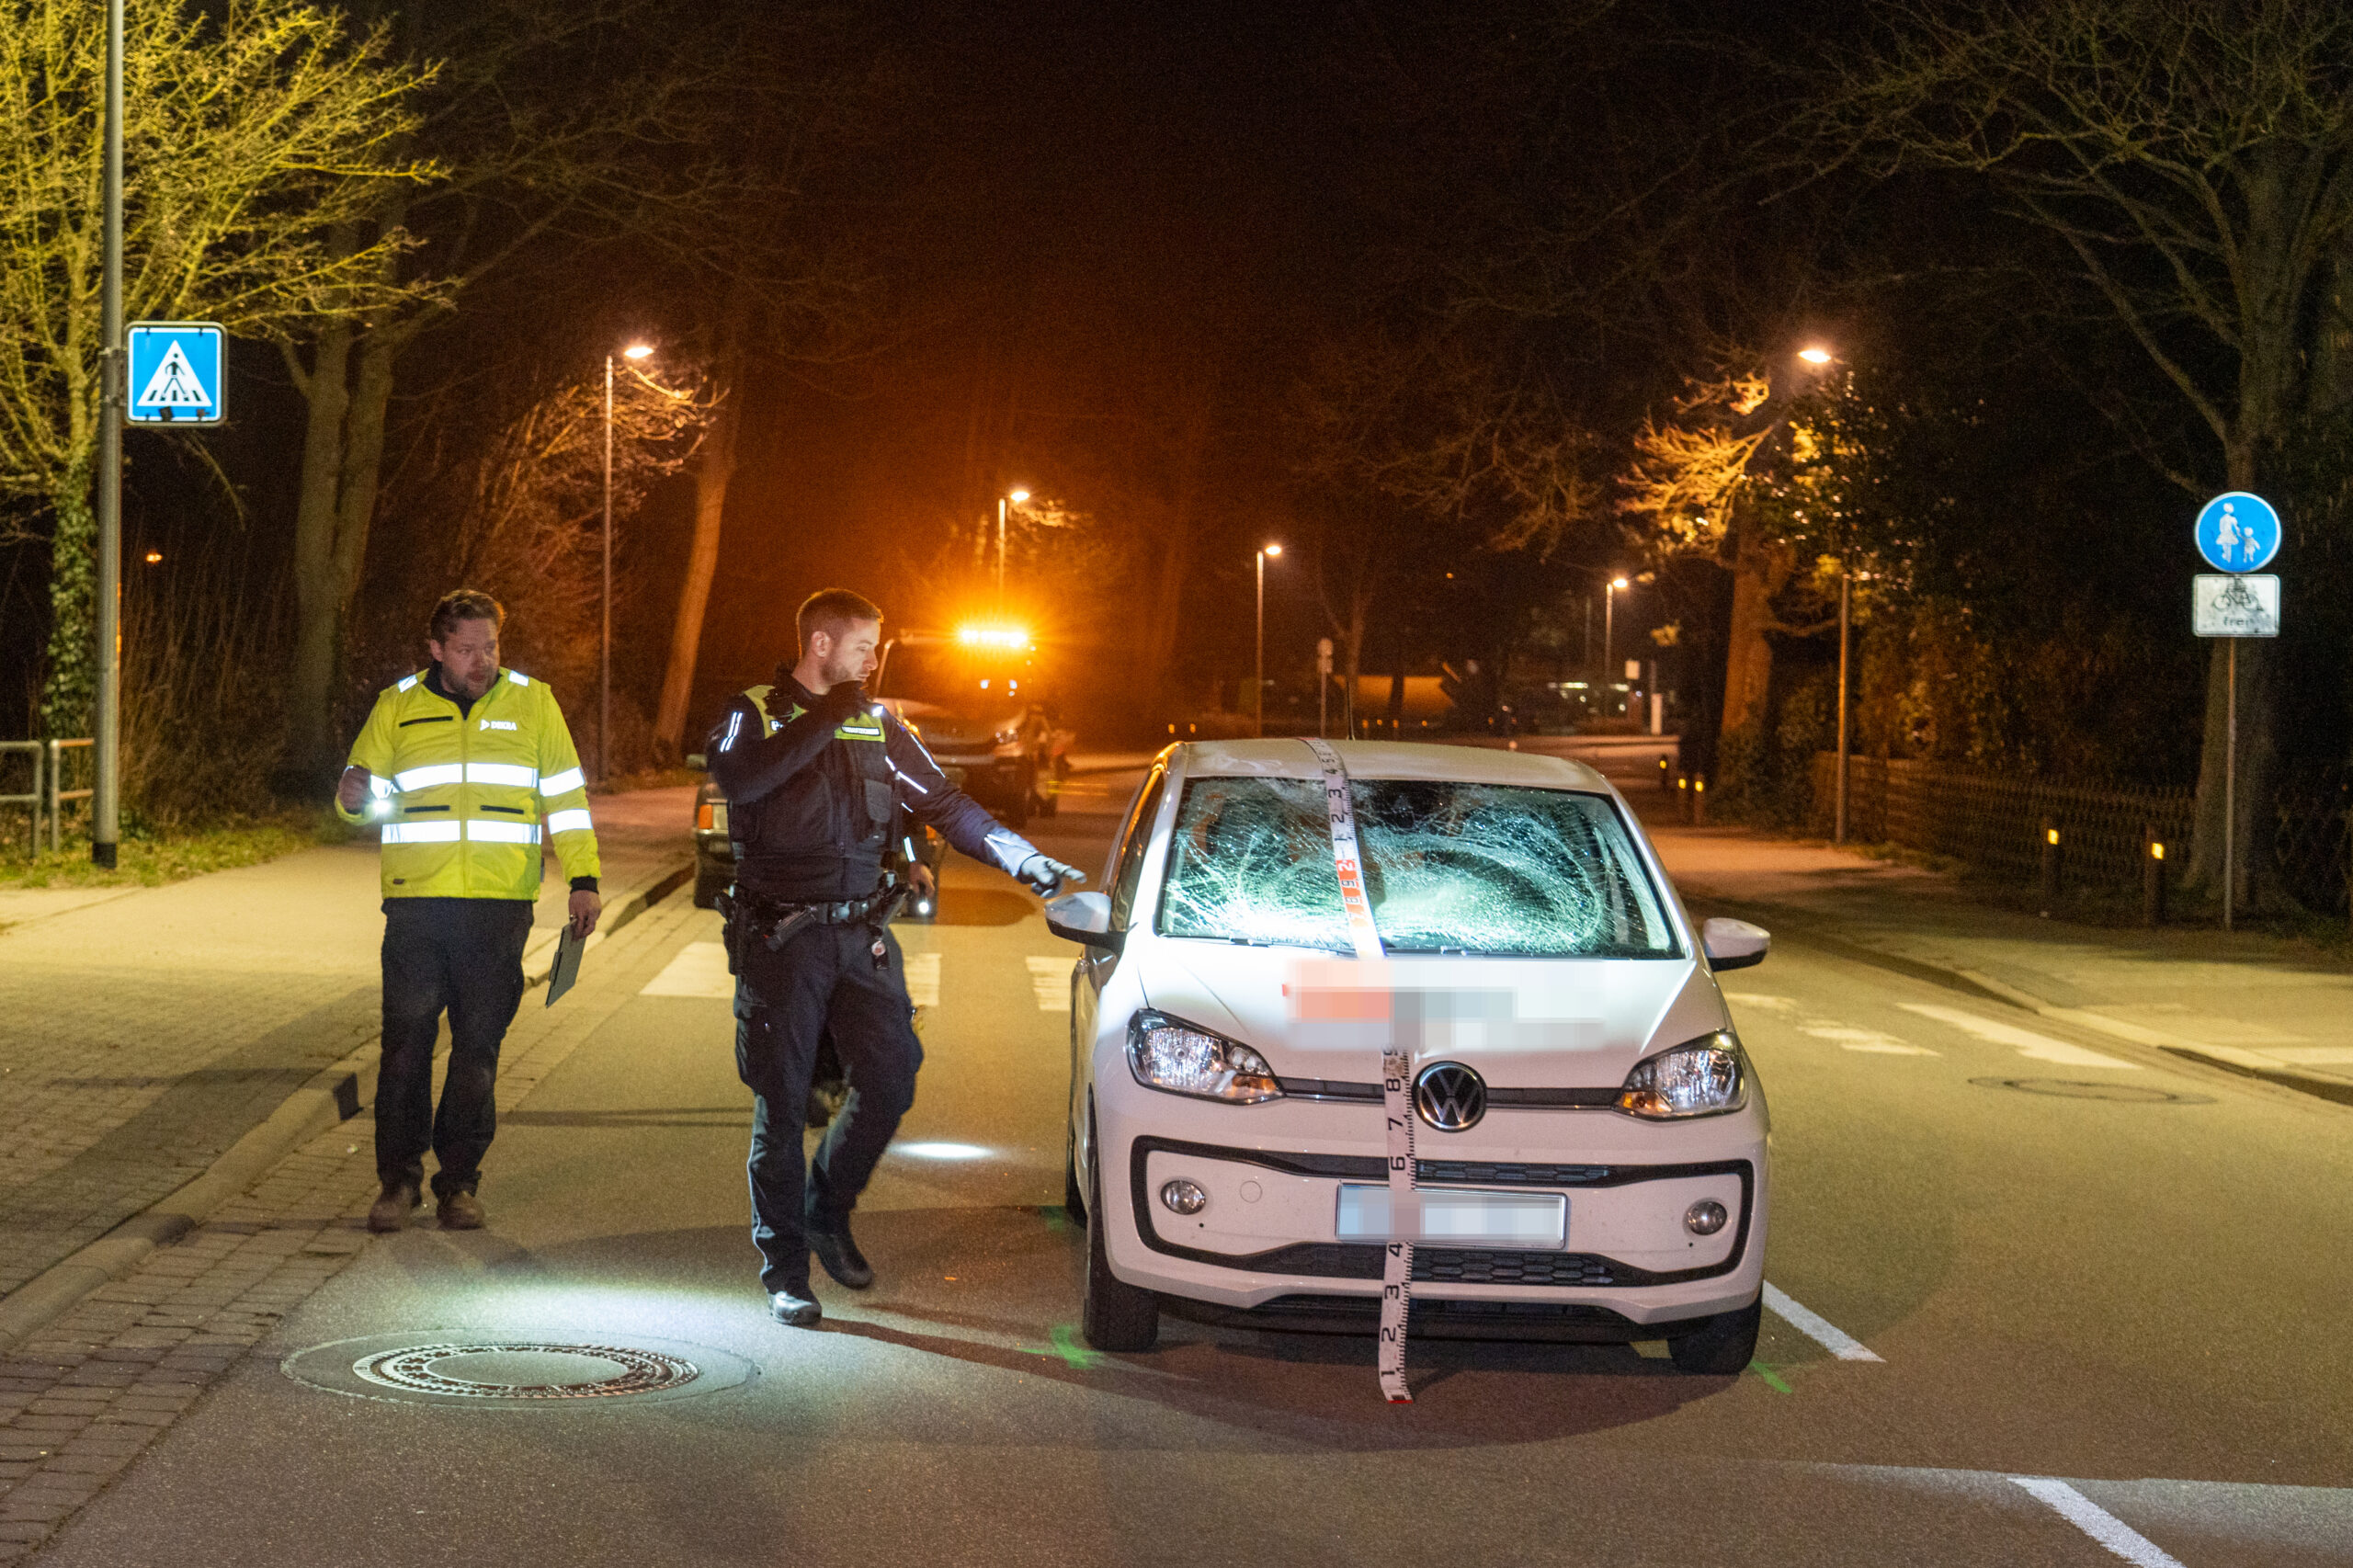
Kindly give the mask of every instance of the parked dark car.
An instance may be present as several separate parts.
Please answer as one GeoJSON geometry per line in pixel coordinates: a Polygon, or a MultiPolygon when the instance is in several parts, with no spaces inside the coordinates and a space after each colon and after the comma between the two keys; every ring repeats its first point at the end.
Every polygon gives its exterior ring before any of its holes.
{"type": "MultiPolygon", "coordinates": [[[[722,791],[706,771],[696,793],[694,811],[695,865],[694,901],[698,907],[713,908],[718,894],[733,881],[734,862],[728,827],[728,803],[722,791]]],[[[917,881],[918,892],[903,903],[895,919],[928,923],[936,918],[938,907],[938,869],[947,849],[944,837],[918,823],[902,822],[898,844],[885,856],[885,867],[904,873],[911,862],[919,862],[930,875],[917,881]]],[[[708,765],[702,753],[688,756],[688,765],[701,771],[708,765]]]]}
{"type": "Polygon", "coordinates": [[[968,627],[952,633],[917,631],[899,633],[887,642],[871,690],[917,733],[937,762],[963,790],[1013,828],[1055,812],[1072,733],[1062,728],[1047,686],[1045,661],[1024,631],[1003,628],[968,627]]]}

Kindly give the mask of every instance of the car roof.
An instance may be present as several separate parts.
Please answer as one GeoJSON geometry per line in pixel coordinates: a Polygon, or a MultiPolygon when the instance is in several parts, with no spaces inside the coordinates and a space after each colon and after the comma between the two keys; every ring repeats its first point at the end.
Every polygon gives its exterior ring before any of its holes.
{"type": "MultiPolygon", "coordinates": [[[[1444,780],[1608,793],[1609,786],[1593,767],[1567,758],[1483,746],[1363,741],[1328,742],[1351,778],[1444,780]]],[[[1311,748],[1300,739],[1181,742],[1169,750],[1181,756],[1185,776],[1319,778],[1321,768],[1311,748]]]]}

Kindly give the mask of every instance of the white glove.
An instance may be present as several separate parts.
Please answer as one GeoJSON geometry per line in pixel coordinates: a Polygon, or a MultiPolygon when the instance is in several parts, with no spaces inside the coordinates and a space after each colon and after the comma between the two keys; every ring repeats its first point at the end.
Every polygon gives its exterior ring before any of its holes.
{"type": "Polygon", "coordinates": [[[1084,873],[1074,868],[1040,854],[1034,854],[1025,860],[1016,873],[1016,879],[1042,896],[1052,896],[1061,882],[1084,883],[1086,880],[1084,873]]]}

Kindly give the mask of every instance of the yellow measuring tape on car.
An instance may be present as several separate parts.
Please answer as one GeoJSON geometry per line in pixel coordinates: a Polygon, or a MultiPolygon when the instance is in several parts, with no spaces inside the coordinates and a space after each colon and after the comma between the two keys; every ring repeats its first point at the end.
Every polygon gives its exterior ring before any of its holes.
{"type": "MultiPolygon", "coordinates": [[[[1404,1373],[1414,1245],[1402,1238],[1419,1232],[1419,1205],[1414,1195],[1415,1165],[1411,1055],[1395,1039],[1393,1008],[1389,1010],[1391,1035],[1383,1049],[1381,1071],[1391,1234],[1385,1242],[1378,1348],[1379,1378],[1384,1396],[1390,1403],[1412,1403],[1404,1373]]],[[[1336,869],[1351,942],[1359,961],[1380,962],[1386,957],[1369,903],[1356,828],[1349,778],[1338,756],[1324,740],[1305,740],[1321,769],[1336,869]]]]}

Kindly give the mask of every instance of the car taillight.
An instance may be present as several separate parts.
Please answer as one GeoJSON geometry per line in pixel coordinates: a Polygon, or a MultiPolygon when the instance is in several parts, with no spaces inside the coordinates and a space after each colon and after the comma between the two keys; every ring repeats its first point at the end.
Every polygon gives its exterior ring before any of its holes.
{"type": "Polygon", "coordinates": [[[727,830],[727,803],[723,801],[706,801],[699,803],[697,814],[697,827],[699,831],[723,832],[727,830]]]}

